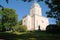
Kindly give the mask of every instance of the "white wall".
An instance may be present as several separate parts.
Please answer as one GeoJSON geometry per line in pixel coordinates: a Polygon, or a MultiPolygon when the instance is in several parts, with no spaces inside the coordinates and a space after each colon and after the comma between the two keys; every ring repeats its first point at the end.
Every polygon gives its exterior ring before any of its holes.
{"type": "Polygon", "coordinates": [[[26,16],[23,20],[23,25],[26,25],[27,26],[27,30],[38,30],[39,29],[39,25],[41,30],[46,30],[47,25],[49,25],[48,18],[47,18],[37,15],[32,16],[32,17],[28,15],[29,16],[26,16]]]}
{"type": "Polygon", "coordinates": [[[41,30],[46,30],[47,25],[49,25],[48,18],[43,17],[36,15],[35,16],[35,29],[38,30],[38,27],[39,25],[41,30]]]}
{"type": "Polygon", "coordinates": [[[24,19],[23,17],[23,25],[26,25],[27,26],[27,30],[32,30],[31,26],[32,26],[31,20],[31,16],[27,15],[24,19]]]}

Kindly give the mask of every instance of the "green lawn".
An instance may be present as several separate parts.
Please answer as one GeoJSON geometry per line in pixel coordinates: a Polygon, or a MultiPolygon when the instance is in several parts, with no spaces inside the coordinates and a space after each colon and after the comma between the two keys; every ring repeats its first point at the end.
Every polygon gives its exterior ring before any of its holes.
{"type": "Polygon", "coordinates": [[[45,32],[41,32],[35,31],[33,32],[24,32],[20,33],[16,32],[12,33],[6,32],[0,32],[0,37],[1,39],[10,40],[60,40],[60,34],[49,34],[45,32]]]}

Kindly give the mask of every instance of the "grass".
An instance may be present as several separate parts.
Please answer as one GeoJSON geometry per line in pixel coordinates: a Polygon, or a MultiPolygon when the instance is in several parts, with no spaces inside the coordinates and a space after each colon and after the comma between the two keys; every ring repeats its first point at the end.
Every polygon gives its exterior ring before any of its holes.
{"type": "Polygon", "coordinates": [[[60,40],[60,34],[49,34],[45,32],[38,31],[35,31],[31,32],[20,32],[22,33],[16,32],[11,33],[9,32],[0,32],[0,39],[11,40],[60,40]]]}

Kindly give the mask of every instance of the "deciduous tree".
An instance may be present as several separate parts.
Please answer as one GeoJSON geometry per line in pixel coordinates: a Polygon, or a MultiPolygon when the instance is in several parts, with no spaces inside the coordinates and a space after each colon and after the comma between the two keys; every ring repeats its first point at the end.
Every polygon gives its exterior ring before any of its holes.
{"type": "Polygon", "coordinates": [[[9,28],[10,27],[11,28],[17,24],[18,18],[17,20],[17,15],[15,11],[15,10],[9,8],[5,8],[2,10],[0,10],[0,18],[1,24],[3,29],[3,26],[5,28],[9,28]]]}

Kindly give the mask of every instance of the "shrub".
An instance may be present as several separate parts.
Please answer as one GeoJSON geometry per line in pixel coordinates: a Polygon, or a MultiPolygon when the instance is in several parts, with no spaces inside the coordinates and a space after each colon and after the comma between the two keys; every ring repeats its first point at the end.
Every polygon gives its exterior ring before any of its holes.
{"type": "Polygon", "coordinates": [[[27,31],[27,27],[24,25],[16,25],[14,28],[15,31],[19,32],[23,32],[27,31]]]}
{"type": "Polygon", "coordinates": [[[51,24],[47,26],[46,31],[46,32],[53,33],[59,33],[60,31],[60,26],[58,26],[54,24],[51,24]]]}

